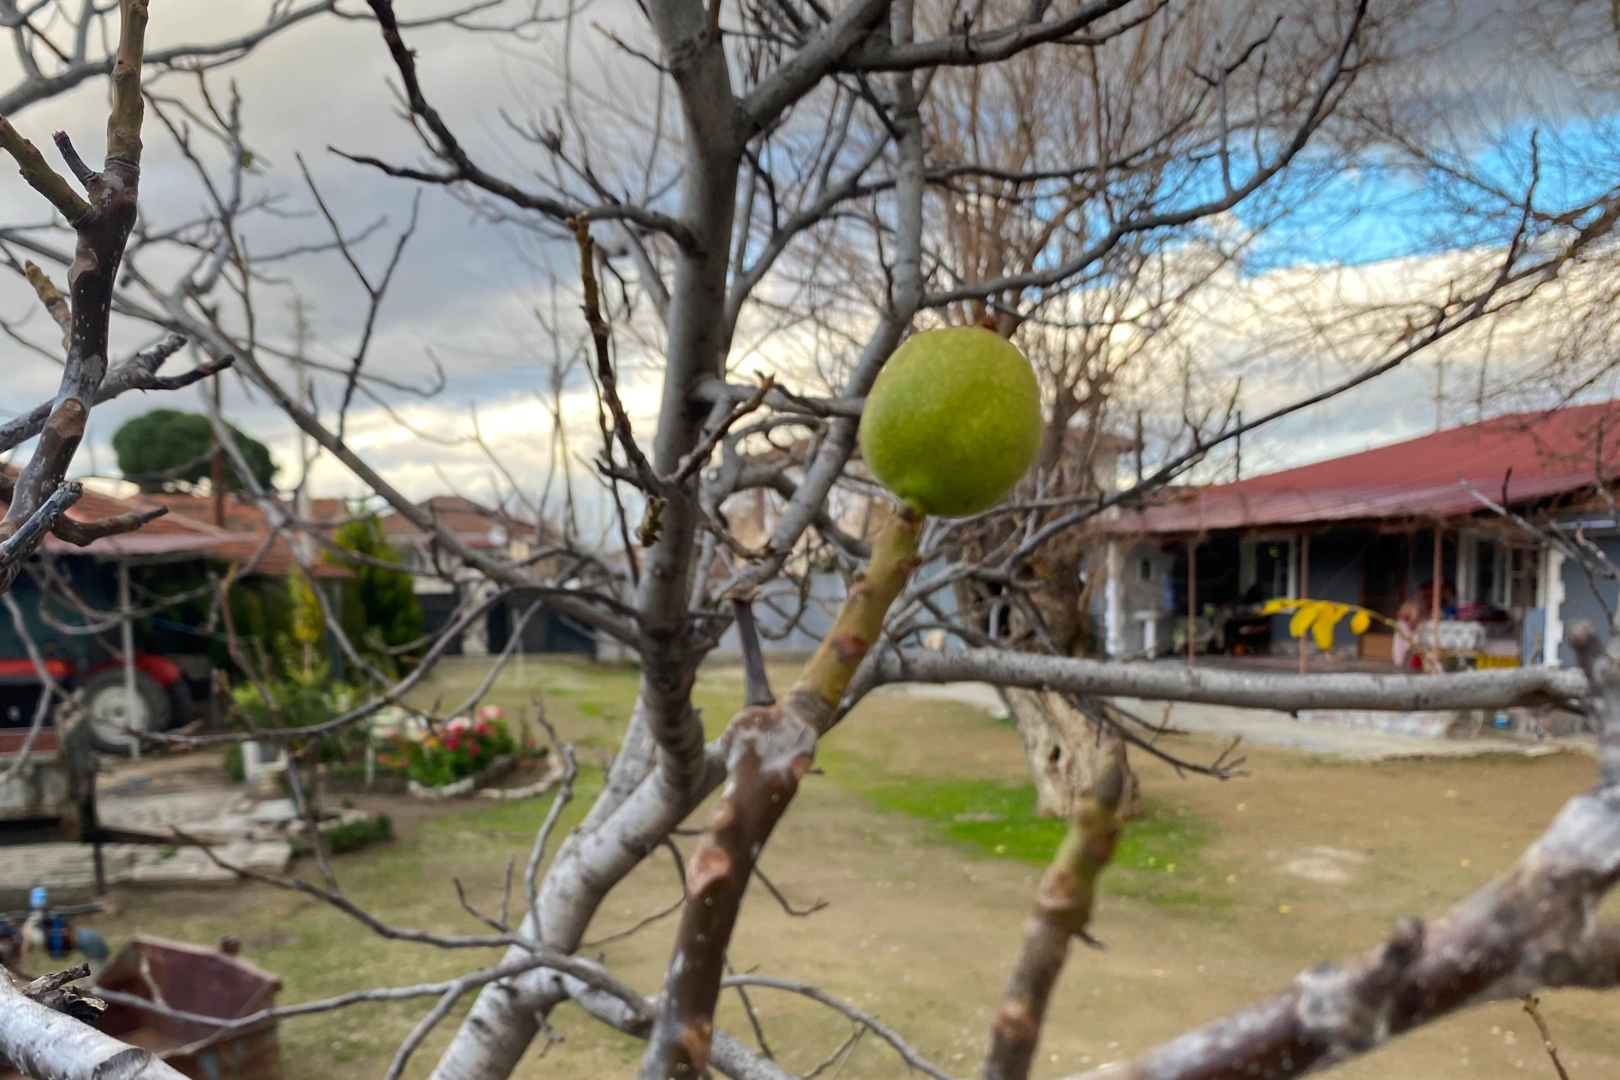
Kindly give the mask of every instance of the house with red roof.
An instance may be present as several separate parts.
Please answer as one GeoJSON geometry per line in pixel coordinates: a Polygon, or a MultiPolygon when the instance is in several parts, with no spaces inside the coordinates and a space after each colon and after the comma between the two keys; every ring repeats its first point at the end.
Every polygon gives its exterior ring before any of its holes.
{"type": "MultiPolygon", "coordinates": [[[[84,690],[94,741],[105,752],[128,751],[132,740],[122,731],[125,724],[156,730],[185,723],[208,706],[214,664],[223,660],[222,629],[207,619],[209,580],[233,571],[242,590],[273,604],[282,602],[296,559],[288,537],[275,533],[263,508],[237,496],[219,500],[187,492],[143,493],[130,500],[88,488],[67,515],[83,522],[159,508],[167,512],[134,531],[100,538],[80,547],[49,534],[12,590],[23,619],[22,633],[11,619],[0,614],[0,754],[27,731],[41,688],[23,633],[39,648],[53,678],[84,690]],[[132,644],[133,672],[124,672],[125,644],[132,644]]],[[[342,604],[336,584],[353,572],[313,554],[311,574],[333,604],[342,604]]],[[[348,513],[342,500],[313,500],[312,517],[334,525],[348,513]]],[[[251,599],[243,610],[259,610],[262,602],[251,599]]],[[[239,633],[251,637],[256,627],[239,626],[239,633]]]]}
{"type": "MultiPolygon", "coordinates": [[[[1591,580],[1569,553],[1588,543],[1620,560],[1620,521],[1610,494],[1620,476],[1620,400],[1505,415],[1299,467],[1218,484],[1169,491],[1109,519],[1107,572],[1099,604],[1109,654],[1124,656],[1185,652],[1189,636],[1196,651],[1296,655],[1303,646],[1288,631],[1288,614],[1262,619],[1257,611],[1267,600],[1308,598],[1352,605],[1375,612],[1372,632],[1356,636],[1345,619],[1334,631],[1330,653],[1337,659],[1387,664],[1400,650],[1390,622],[1405,613],[1427,621],[1438,605],[1442,623],[1479,623],[1470,651],[1494,664],[1571,663],[1563,632],[1578,618],[1606,629],[1620,584],[1599,574],[1591,580]]],[[[1309,639],[1302,649],[1313,655],[1323,652],[1309,639]]]]}

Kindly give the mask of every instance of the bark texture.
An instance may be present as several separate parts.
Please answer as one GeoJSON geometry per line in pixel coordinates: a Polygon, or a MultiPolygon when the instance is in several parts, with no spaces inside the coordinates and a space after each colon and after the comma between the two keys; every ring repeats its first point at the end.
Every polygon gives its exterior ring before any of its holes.
{"type": "Polygon", "coordinates": [[[1086,937],[1096,895],[1098,879],[1111,858],[1120,832],[1119,811],[1128,776],[1122,742],[1112,740],[1109,763],[1077,802],[1068,832],[1039,884],[1033,910],[1025,923],[1022,947],[992,1027],[991,1040],[979,1080],[1027,1080],[1050,995],[1066,961],[1071,941],[1076,936],[1086,937]]]}
{"type": "Polygon", "coordinates": [[[184,1080],[183,1075],[144,1049],[131,1046],[33,1000],[14,987],[8,974],[0,971],[0,1063],[8,1062],[19,1071],[35,1080],[184,1080]]]}
{"type": "MultiPolygon", "coordinates": [[[[1046,817],[1070,819],[1078,812],[1088,790],[1123,757],[1123,744],[1056,692],[1011,688],[1002,692],[1018,730],[1037,797],[1037,813],[1046,817]]],[[[1122,811],[1127,818],[1134,815],[1139,796],[1137,780],[1128,763],[1124,763],[1122,811]]]]}

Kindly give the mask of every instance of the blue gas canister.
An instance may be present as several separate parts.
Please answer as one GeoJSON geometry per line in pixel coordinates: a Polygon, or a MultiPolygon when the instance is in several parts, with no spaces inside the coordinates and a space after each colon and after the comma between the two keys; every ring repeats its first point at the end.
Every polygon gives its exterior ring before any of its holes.
{"type": "Polygon", "coordinates": [[[50,914],[45,917],[42,924],[47,952],[54,959],[60,959],[68,955],[72,948],[72,932],[66,919],[58,915],[50,914]]]}

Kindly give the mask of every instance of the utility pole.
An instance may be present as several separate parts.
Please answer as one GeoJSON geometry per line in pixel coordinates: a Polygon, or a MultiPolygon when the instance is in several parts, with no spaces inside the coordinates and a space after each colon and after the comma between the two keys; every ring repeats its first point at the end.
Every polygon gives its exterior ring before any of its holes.
{"type": "Polygon", "coordinates": [[[1143,413],[1139,408],[1135,420],[1135,464],[1136,483],[1139,488],[1144,482],[1144,434],[1143,413]]]}
{"type": "MultiPolygon", "coordinates": [[[[1310,532],[1301,532],[1299,566],[1299,599],[1304,600],[1309,598],[1310,532]]],[[[1307,634],[1301,634],[1299,639],[1298,660],[1298,671],[1302,676],[1308,672],[1307,634]]]]}
{"type": "Polygon", "coordinates": [[[129,732],[132,757],[139,758],[141,745],[138,732],[146,730],[150,723],[145,704],[138,696],[133,634],[134,622],[130,583],[129,562],[126,557],[117,562],[117,599],[120,616],[121,652],[124,698],[123,721],[129,732]]]}
{"type": "Polygon", "coordinates": [[[1242,477],[1242,436],[1243,418],[1240,408],[1236,413],[1236,424],[1234,470],[1234,481],[1241,481],[1242,477]]]}
{"type": "MultiPolygon", "coordinates": [[[[210,477],[213,511],[213,524],[219,528],[224,528],[226,519],[225,508],[225,450],[219,438],[217,428],[211,427],[212,447],[210,469],[210,477]]],[[[211,379],[214,411],[217,416],[223,417],[221,406],[221,377],[211,379]]]]}
{"type": "MultiPolygon", "coordinates": [[[[293,300],[294,320],[294,358],[300,403],[313,412],[315,407],[312,377],[306,355],[309,328],[304,298],[297,296],[293,300]]],[[[313,445],[307,433],[299,428],[299,452],[301,471],[295,492],[294,512],[301,526],[307,526],[313,516],[309,492],[309,475],[313,462],[313,445]]],[[[313,555],[312,544],[306,532],[301,527],[293,541],[298,544],[303,559],[307,562],[313,555]]]]}

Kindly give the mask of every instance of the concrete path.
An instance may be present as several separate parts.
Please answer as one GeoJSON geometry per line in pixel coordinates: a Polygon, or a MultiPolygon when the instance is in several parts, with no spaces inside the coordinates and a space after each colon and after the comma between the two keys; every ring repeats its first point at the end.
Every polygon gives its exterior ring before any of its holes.
{"type": "MultiPolygon", "coordinates": [[[[95,876],[91,844],[48,843],[5,847],[0,863],[0,903],[10,908],[25,907],[23,899],[32,887],[42,885],[49,889],[54,903],[67,903],[89,898],[94,892],[95,876]]],[[[156,845],[108,844],[102,848],[107,885],[173,885],[232,884],[239,880],[235,874],[219,866],[196,848],[156,845]]],[[[283,872],[292,854],[287,840],[234,840],[212,849],[224,862],[267,874],[283,872]]]]}
{"type": "MultiPolygon", "coordinates": [[[[285,829],[295,815],[286,799],[267,799],[250,789],[226,787],[217,768],[201,772],[185,758],[114,764],[112,777],[99,785],[97,813],[104,825],[164,837],[173,825],[212,845],[214,852],[227,863],[266,873],[282,873],[292,856],[285,829]]],[[[0,907],[19,908],[31,887],[45,885],[59,903],[90,897],[95,883],[93,846],[87,844],[53,843],[10,846],[0,849],[0,907]]],[[[103,865],[107,885],[179,885],[230,884],[239,879],[198,849],[174,844],[104,844],[103,865]]]]}
{"type": "MultiPolygon", "coordinates": [[[[1174,729],[1225,738],[1240,736],[1246,741],[1351,760],[1375,761],[1388,759],[1499,754],[1539,756],[1571,750],[1590,752],[1591,739],[1549,739],[1540,743],[1524,743],[1487,735],[1477,739],[1451,739],[1416,737],[1300,720],[1279,712],[1176,702],[1170,706],[1169,725],[1174,729]]],[[[1007,715],[996,688],[982,682],[940,685],[902,684],[887,691],[957,701],[977,706],[996,717],[1007,715]]],[[[1155,725],[1164,720],[1166,703],[1123,698],[1116,703],[1155,725]]]]}

